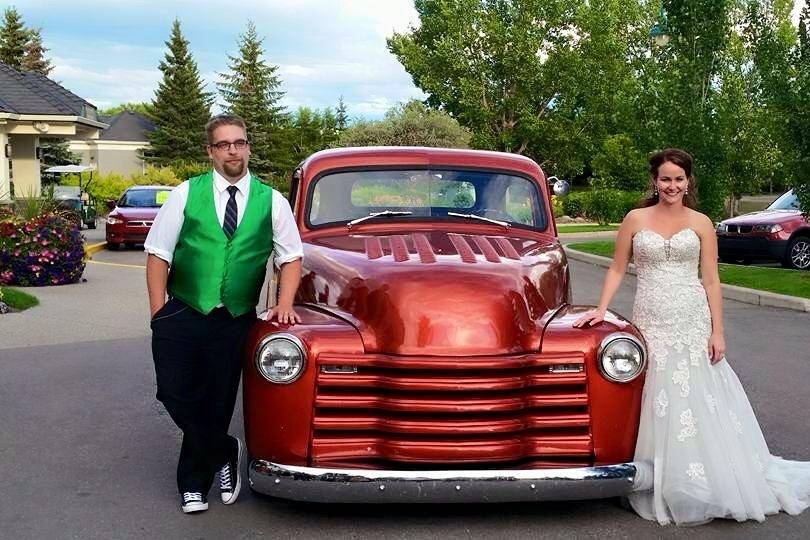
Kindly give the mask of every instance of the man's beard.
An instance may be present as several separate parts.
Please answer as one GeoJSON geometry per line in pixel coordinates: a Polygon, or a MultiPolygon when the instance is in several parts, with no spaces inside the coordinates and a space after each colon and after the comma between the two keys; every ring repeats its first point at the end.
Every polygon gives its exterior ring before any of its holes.
{"type": "Polygon", "coordinates": [[[227,176],[234,178],[240,178],[244,173],[245,168],[245,164],[244,160],[240,160],[237,164],[233,164],[226,162],[223,163],[223,169],[227,176]]]}

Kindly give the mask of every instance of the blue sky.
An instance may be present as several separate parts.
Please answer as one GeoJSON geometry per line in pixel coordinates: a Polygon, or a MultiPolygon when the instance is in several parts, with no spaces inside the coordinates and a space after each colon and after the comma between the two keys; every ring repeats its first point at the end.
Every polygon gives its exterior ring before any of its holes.
{"type": "MultiPolygon", "coordinates": [[[[100,108],[108,107],[122,102],[151,100],[161,75],[157,67],[165,51],[172,20],[177,16],[210,92],[216,90],[217,74],[227,70],[227,55],[237,53],[237,40],[250,18],[265,41],[266,61],[278,65],[286,95],[284,102],[291,110],[301,105],[318,108],[334,105],[342,94],[352,117],[378,118],[391,106],[411,98],[424,98],[403,68],[385,47],[385,38],[418,21],[410,0],[19,0],[14,3],[28,27],[41,27],[44,41],[55,68],[51,77],[100,108]]],[[[804,0],[797,0],[796,15],[804,0]]]]}
{"type": "Polygon", "coordinates": [[[214,91],[217,74],[227,70],[227,55],[237,54],[237,41],[249,19],[253,20],[264,43],[266,61],[278,65],[286,95],[284,102],[291,110],[301,105],[318,108],[335,105],[339,96],[343,95],[352,117],[379,118],[387,109],[401,101],[425,97],[412,83],[410,77],[385,47],[385,38],[395,31],[403,31],[418,18],[410,0],[183,0],[165,1],[141,0],[73,0],[67,1],[21,0],[13,3],[29,27],[41,27],[47,54],[55,67],[50,77],[100,108],[128,101],[150,101],[161,75],[157,67],[165,52],[172,21],[177,16],[209,90],[214,91]]]}

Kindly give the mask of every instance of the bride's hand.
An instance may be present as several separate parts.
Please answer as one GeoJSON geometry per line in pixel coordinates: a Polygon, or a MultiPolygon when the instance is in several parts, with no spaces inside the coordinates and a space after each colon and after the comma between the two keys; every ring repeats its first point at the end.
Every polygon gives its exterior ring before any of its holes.
{"type": "Polygon", "coordinates": [[[578,319],[572,325],[579,328],[586,326],[594,326],[604,321],[605,314],[606,313],[598,310],[594,310],[587,313],[578,319]]]}
{"type": "Polygon", "coordinates": [[[726,346],[724,338],[722,334],[712,333],[708,343],[708,353],[711,364],[716,364],[721,361],[725,360],[725,356],[726,346]]]}

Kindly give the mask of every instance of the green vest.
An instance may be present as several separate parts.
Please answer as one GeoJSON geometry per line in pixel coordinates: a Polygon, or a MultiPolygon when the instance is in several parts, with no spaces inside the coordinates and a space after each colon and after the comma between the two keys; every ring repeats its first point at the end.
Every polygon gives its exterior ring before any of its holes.
{"type": "Polygon", "coordinates": [[[184,211],[184,220],[175,250],[168,285],[169,295],[177,298],[199,312],[206,314],[222,303],[234,318],[255,309],[264,279],[267,261],[273,249],[271,212],[272,208],[272,189],[254,177],[250,177],[250,189],[243,217],[231,239],[227,238],[217,217],[213,196],[213,172],[208,173],[189,179],[189,192],[184,211]]]}

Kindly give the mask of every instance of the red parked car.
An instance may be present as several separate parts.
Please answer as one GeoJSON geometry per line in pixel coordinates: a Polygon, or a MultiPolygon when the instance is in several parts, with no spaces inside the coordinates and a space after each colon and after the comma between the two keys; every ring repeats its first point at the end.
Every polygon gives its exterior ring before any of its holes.
{"type": "Polygon", "coordinates": [[[526,157],[493,152],[416,148],[355,148],[318,152],[302,164],[292,179],[290,199],[304,243],[303,278],[295,303],[304,323],[291,326],[259,321],[250,334],[244,374],[244,412],[251,488],[259,492],[288,499],[325,502],[492,502],[613,497],[630,492],[636,478],[636,466],[632,464],[647,352],[639,331],[621,316],[610,313],[605,323],[581,330],[571,324],[590,307],[572,305],[568,263],[555,231],[546,176],[537,164],[526,157]]]}
{"type": "Polygon", "coordinates": [[[727,262],[769,260],[779,262],[786,267],[805,270],[810,269],[810,222],[803,217],[798,198],[791,190],[781,196],[763,211],[753,212],[722,221],[717,227],[718,251],[721,261],[727,262]]]}
{"type": "Polygon", "coordinates": [[[124,243],[128,248],[144,242],[159,209],[173,188],[166,186],[132,186],[126,190],[118,201],[107,201],[107,206],[111,210],[106,221],[106,237],[107,247],[112,250],[116,250],[124,243]]]}

